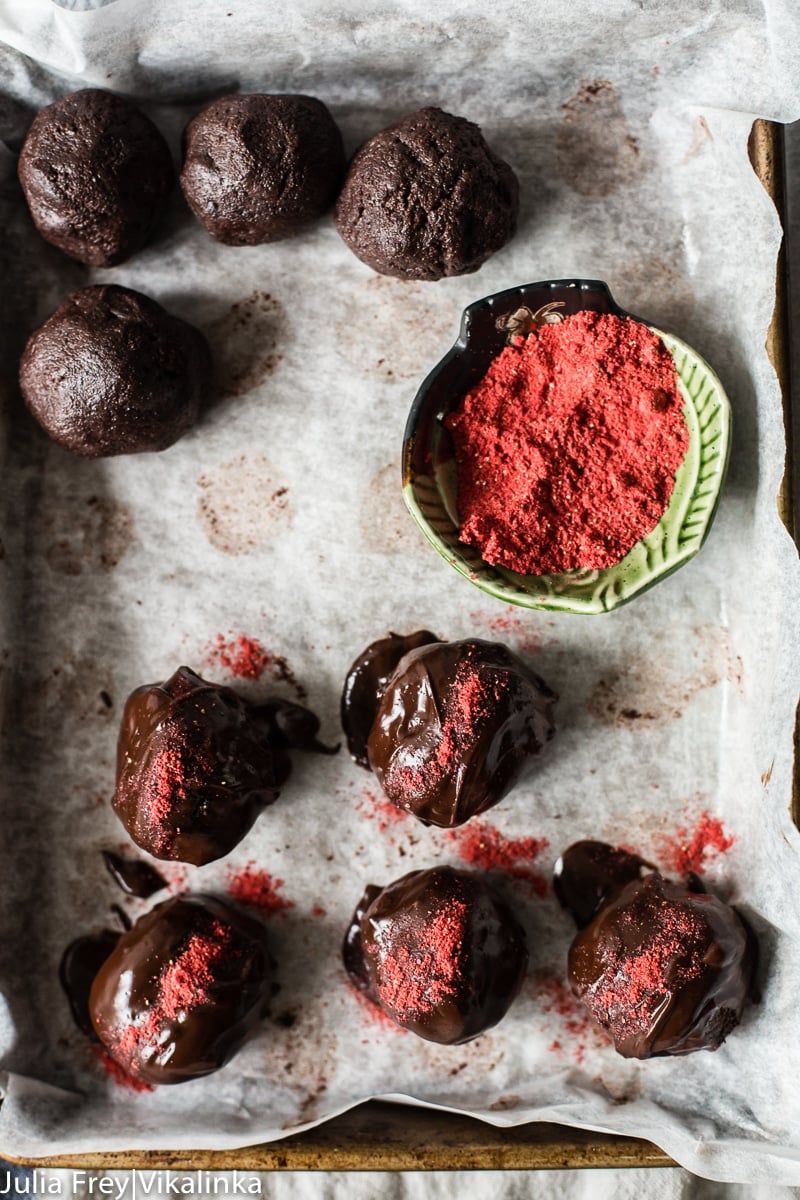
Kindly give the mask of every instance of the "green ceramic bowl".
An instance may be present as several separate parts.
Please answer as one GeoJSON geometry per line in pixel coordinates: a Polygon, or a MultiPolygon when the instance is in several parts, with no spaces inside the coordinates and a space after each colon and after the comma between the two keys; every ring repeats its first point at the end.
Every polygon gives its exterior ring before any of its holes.
{"type": "Polygon", "coordinates": [[[658,525],[615,566],[536,576],[522,575],[486,563],[475,549],[459,542],[457,475],[452,442],[443,419],[484,376],[491,362],[507,343],[510,334],[527,331],[533,321],[548,321],[585,309],[631,317],[615,303],[606,285],[600,281],[562,280],[523,285],[479,300],[464,311],[458,341],[424,381],[415,399],[406,426],[403,449],[403,493],[407,507],[431,544],[461,574],[477,587],[502,601],[530,608],[581,613],[602,613],[620,606],[681,566],[699,551],[711,524],[726,471],[730,441],[730,405],[718,378],[703,359],[684,342],[651,326],[671,352],[676,365],[690,439],[688,452],[678,471],[670,503],[658,525]]]}

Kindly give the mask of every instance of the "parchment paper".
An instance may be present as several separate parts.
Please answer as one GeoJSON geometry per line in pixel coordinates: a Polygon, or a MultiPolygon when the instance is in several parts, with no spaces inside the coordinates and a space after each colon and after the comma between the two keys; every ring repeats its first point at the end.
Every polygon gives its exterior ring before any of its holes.
{"type": "MultiPolygon", "coordinates": [[[[122,1],[93,12],[67,12],[41,0],[0,0],[4,234],[2,249],[5,459],[2,515],[3,897],[0,1148],[14,1156],[125,1148],[228,1148],[277,1137],[380,1094],[471,1112],[500,1125],[541,1119],[651,1138],[696,1173],[723,1179],[800,1183],[798,834],[789,820],[792,731],[798,684],[798,557],[775,512],[784,456],[780,392],[765,353],[780,235],[775,213],[746,159],[753,114],[788,120],[800,114],[797,16],[778,3],[593,3],[347,5],[122,1]],[[282,985],[271,1024],[219,1075],[139,1096],[107,1079],[73,1025],[56,979],[61,950],[74,935],[107,924],[112,902],[139,916],[148,904],[124,900],[103,871],[99,850],[128,845],[109,804],[117,724],[128,691],[188,663],[211,678],[231,682],[212,650],[216,636],[245,633],[286,658],[335,741],[339,692],[349,662],[374,637],[427,625],[445,637],[497,636],[525,655],[560,693],[557,736],[539,770],[487,818],[504,835],[547,837],[541,871],[578,837],[623,841],[660,861],[667,838],[711,811],[736,842],[707,866],[708,883],[745,911],[759,934],[761,999],[718,1053],[629,1063],[557,1010],[571,925],[553,899],[507,883],[530,934],[532,967],[523,993],[501,1026],[463,1048],[436,1047],[375,1022],[347,986],[338,958],[342,933],[362,888],[459,855],[458,842],[403,818],[391,822],[369,799],[375,784],[346,758],[300,759],[282,797],[225,862],[170,872],[174,887],[224,891],[229,870],[253,861],[280,879],[293,907],[270,917],[282,985]],[[506,610],[468,585],[429,549],[402,508],[399,487],[401,430],[418,383],[455,338],[463,305],[522,281],[573,276],[606,279],[620,305],[689,341],[720,374],[734,406],[735,436],[728,484],[707,546],[690,565],[624,609],[598,618],[506,610]],[[180,128],[206,97],[232,90],[307,91],[330,104],[351,148],[404,113],[429,102],[474,119],[521,177],[522,209],[519,235],[475,275],[427,285],[376,277],[342,245],[329,218],[295,241],[243,250],[214,245],[176,199],[155,244],[116,270],[88,272],[39,241],[14,181],[14,153],[36,106],[89,83],[138,97],[178,149],[180,128]],[[111,280],[143,290],[209,332],[225,394],[193,432],[165,454],[80,462],[48,442],[22,411],[12,380],[23,339],[76,285],[111,280]]],[[[247,694],[293,690],[266,675],[247,694]]]]}

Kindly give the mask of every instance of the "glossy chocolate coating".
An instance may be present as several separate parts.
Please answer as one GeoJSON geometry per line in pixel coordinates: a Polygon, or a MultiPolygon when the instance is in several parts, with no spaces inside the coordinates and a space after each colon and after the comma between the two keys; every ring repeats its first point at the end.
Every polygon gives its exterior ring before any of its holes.
{"type": "Polygon", "coordinates": [[[351,981],[396,1023],[427,1040],[449,1045],[469,1041],[497,1023],[505,1014],[519,990],[529,961],[523,928],[488,882],[481,875],[444,866],[411,873],[382,889],[369,885],[358,905],[344,941],[343,959],[351,981]]]}
{"type": "Polygon", "coordinates": [[[224,1065],[254,1030],[264,1014],[273,991],[274,963],[268,949],[266,931],[260,923],[211,896],[196,895],[176,897],[155,907],[122,936],[97,973],[91,989],[89,1007],[94,1030],[110,1055],[129,1075],[152,1084],[176,1084],[211,1073],[224,1065]]]}
{"type": "Polygon", "coordinates": [[[126,702],[118,741],[116,789],[113,806],[133,841],[155,857],[202,865],[224,856],[246,835],[262,809],[275,801],[290,769],[288,754],[270,743],[269,729],[259,722],[253,709],[231,689],[207,682],[184,666],[165,682],[137,688],[126,702]]]}
{"type": "Polygon", "coordinates": [[[21,360],[19,378],[24,401],[33,416],[52,439],[74,453],[87,458],[163,450],[179,439],[198,419],[201,404],[207,396],[211,374],[210,350],[201,332],[165,311],[157,302],[138,292],[113,285],[86,287],[71,294],[29,338],[21,360]]]}
{"type": "Polygon", "coordinates": [[[368,739],[368,762],[391,802],[426,823],[444,827],[455,827],[498,803],[526,771],[553,733],[552,708],[556,696],[543,681],[501,643],[476,639],[423,646],[404,655],[385,686],[368,739]]]}
{"type": "Polygon", "coordinates": [[[341,135],[328,109],[318,100],[308,96],[251,94],[226,96],[211,103],[188,124],[184,137],[184,161],[180,181],[186,200],[198,220],[215,239],[231,246],[253,245],[295,236],[332,206],[346,165],[341,135]]]}
{"type": "Polygon", "coordinates": [[[361,766],[369,768],[367,742],[386,684],[403,656],[410,651],[424,645],[435,643],[442,640],[428,630],[421,630],[406,636],[389,633],[387,637],[374,641],[355,659],[346,676],[340,704],[341,719],[351,757],[361,766]]]}
{"type": "Polygon", "coordinates": [[[62,97],[37,113],[19,155],[18,174],[31,214],[40,235],[67,254],[90,266],[108,267],[122,262],[146,243],[163,212],[175,179],[169,148],[155,125],[129,101],[102,90],[86,89],[62,97]]]}
{"type": "Polygon", "coordinates": [[[120,888],[129,895],[144,899],[149,897],[167,886],[167,880],[149,863],[142,860],[128,860],[113,852],[104,850],[102,856],[106,867],[111,877],[120,888]]]}
{"type": "Polygon", "coordinates": [[[473,272],[515,233],[518,208],[518,182],[510,166],[489,149],[477,125],[431,106],[414,113],[369,139],[354,155],[336,205],[336,224],[341,237],[360,259],[379,273],[410,279],[431,280],[473,272]]]}
{"type": "Polygon", "coordinates": [[[717,1049],[738,1022],[748,993],[755,963],[755,947],[751,936],[735,910],[713,895],[694,892],[655,873],[626,884],[576,936],[569,950],[568,977],[572,989],[611,1038],[616,1049],[622,1056],[640,1058],[685,1054],[702,1049],[717,1049]]]}
{"type": "Polygon", "coordinates": [[[590,922],[597,911],[630,882],[641,878],[646,869],[654,870],[655,866],[635,854],[599,841],[587,840],[575,843],[567,849],[554,866],[554,891],[561,905],[570,912],[580,929],[590,922]]]}

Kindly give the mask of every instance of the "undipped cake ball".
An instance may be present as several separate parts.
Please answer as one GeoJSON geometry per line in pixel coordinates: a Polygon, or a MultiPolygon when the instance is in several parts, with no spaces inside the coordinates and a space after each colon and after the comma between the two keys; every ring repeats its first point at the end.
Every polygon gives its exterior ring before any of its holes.
{"type": "Polygon", "coordinates": [[[146,243],[163,212],[175,179],[169,148],[155,125],[132,103],[104,90],[85,89],[60,98],[37,114],[21,149],[18,167],[19,178],[31,215],[41,236],[73,258],[92,266],[107,267],[123,262],[146,243]]]}
{"type": "Polygon", "coordinates": [[[211,357],[207,342],[199,330],[166,312],[156,301],[131,289],[110,285],[78,289],[29,337],[20,365],[20,387],[27,407],[52,440],[83,457],[101,457],[165,449],[179,439],[196,421],[211,378],[211,357]]]}
{"type": "Polygon", "coordinates": [[[518,182],[510,166],[489,149],[477,125],[430,106],[414,113],[368,140],[353,157],[336,207],[336,224],[341,236],[356,256],[379,273],[408,279],[431,280],[474,272],[515,233],[518,208],[518,182]]]}
{"type": "Polygon", "coordinates": [[[191,210],[212,237],[228,245],[256,245],[296,235],[333,205],[345,165],[341,134],[326,106],[318,100],[304,95],[249,94],[223,97],[207,106],[186,127],[184,142],[184,163],[179,181],[191,210]]]}

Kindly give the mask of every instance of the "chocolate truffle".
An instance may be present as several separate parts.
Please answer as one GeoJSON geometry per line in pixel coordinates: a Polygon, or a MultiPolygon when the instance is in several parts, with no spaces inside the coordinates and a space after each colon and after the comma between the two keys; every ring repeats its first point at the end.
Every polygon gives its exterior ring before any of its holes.
{"type": "Polygon", "coordinates": [[[654,872],[643,879],[635,879],[623,886],[576,936],[568,954],[568,978],[573,991],[612,1040],[616,1050],[625,1057],[643,1058],[684,1054],[703,1049],[716,1050],[739,1021],[749,990],[756,958],[752,937],[734,909],[713,895],[694,892],[654,872]]]}
{"type": "Polygon", "coordinates": [[[204,336],[190,325],[166,312],[157,302],[131,289],[111,285],[89,287],[76,291],[29,337],[20,365],[20,388],[29,411],[52,439],[74,453],[89,458],[163,450],[178,440],[197,420],[211,374],[210,352],[204,336]]]}
{"type": "Polygon", "coordinates": [[[229,688],[207,682],[184,665],[165,682],[137,688],[126,701],[118,742],[116,790],[112,806],[135,843],[156,858],[202,865],[226,855],[247,834],[262,809],[275,801],[291,767],[285,750],[275,745],[256,710],[229,688]]]}
{"type": "Polygon", "coordinates": [[[306,95],[228,95],[211,103],[188,124],[184,138],[184,161],[180,181],[186,200],[198,220],[215,239],[228,245],[254,245],[293,236],[320,217],[333,203],[346,165],[340,132],[324,103],[306,95]]]}
{"type": "Polygon", "coordinates": [[[120,97],[101,90],[87,89],[62,97],[37,113],[19,154],[18,174],[31,214],[40,235],[67,254],[91,266],[108,267],[122,262],[146,243],[163,212],[175,178],[169,148],[157,128],[137,107],[120,97]]]}
{"type": "Polygon", "coordinates": [[[474,272],[515,233],[518,209],[518,183],[512,169],[488,147],[477,125],[430,106],[414,113],[365,142],[352,159],[336,207],[336,224],[342,239],[360,259],[379,273],[409,279],[431,280],[474,272]]]}
{"type": "Polygon", "coordinates": [[[132,1077],[153,1084],[174,1084],[197,1078],[219,1069],[234,1055],[262,1018],[273,992],[274,963],[267,947],[266,931],[260,923],[211,896],[189,895],[169,899],[138,920],[131,930],[123,934],[96,974],[90,993],[89,1008],[93,1029],[114,1061],[132,1077]]]}
{"type": "Polygon", "coordinates": [[[368,887],[356,910],[342,950],[346,968],[353,984],[399,1025],[425,1039],[445,1044],[459,1044],[478,1036],[503,1018],[520,988],[528,962],[524,933],[516,918],[482,876],[447,866],[412,872],[384,888],[368,887]]]}
{"type": "Polygon", "coordinates": [[[367,741],[385,686],[401,658],[412,649],[442,640],[429,631],[421,630],[406,636],[393,634],[372,643],[355,659],[347,674],[341,698],[341,719],[351,756],[359,765],[369,768],[367,741]]]}
{"type": "Polygon", "coordinates": [[[553,732],[552,707],[557,697],[542,680],[502,644],[477,639],[424,645],[404,655],[383,689],[367,742],[369,764],[391,802],[426,823],[443,827],[455,827],[498,803],[530,767],[553,732]]]}

